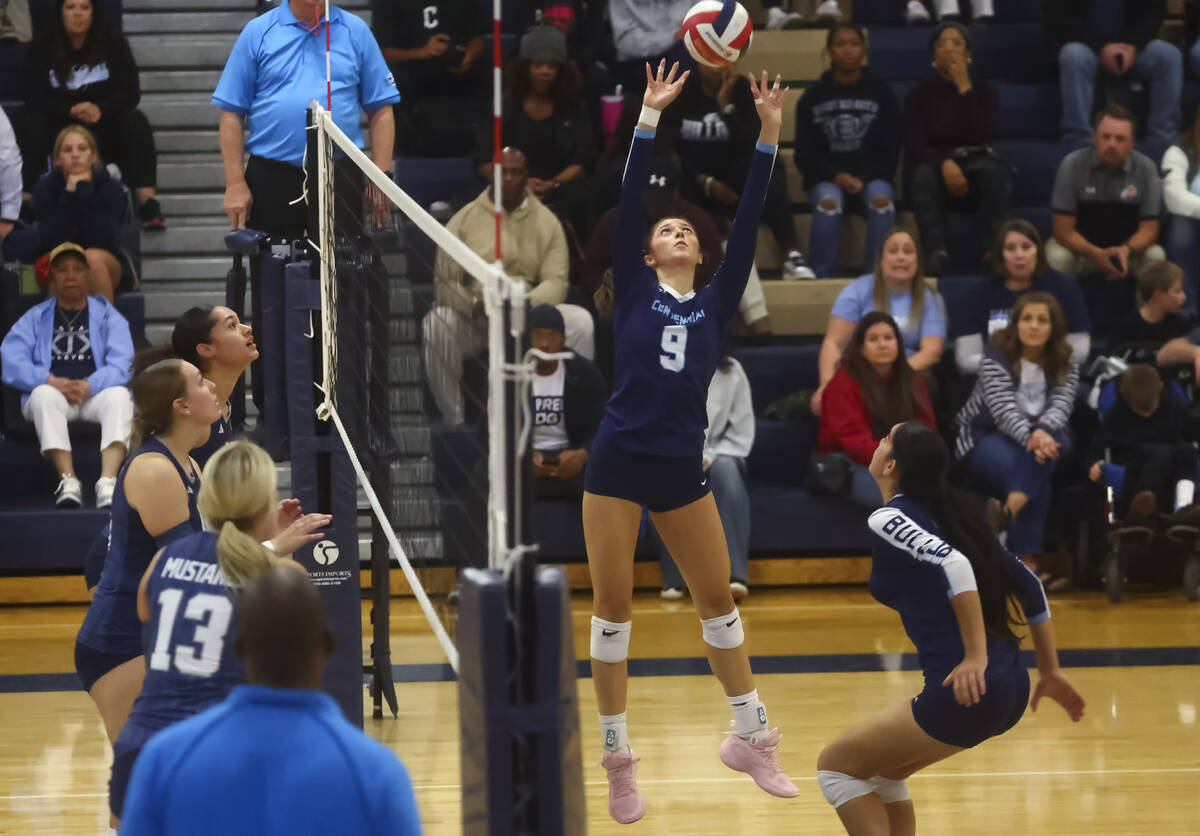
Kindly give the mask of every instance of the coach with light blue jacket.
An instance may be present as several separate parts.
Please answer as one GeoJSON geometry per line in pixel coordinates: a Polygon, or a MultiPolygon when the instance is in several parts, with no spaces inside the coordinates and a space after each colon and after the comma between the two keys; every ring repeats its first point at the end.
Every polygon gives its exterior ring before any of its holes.
{"type": "Polygon", "coordinates": [[[106,298],[86,295],[88,268],[84,250],[75,243],[62,243],[50,253],[50,297],[27,311],[4,337],[0,347],[3,382],[21,391],[21,413],[35,425],[42,453],[51,459],[61,478],[55,493],[56,505],[73,508],[82,504],[81,486],[73,470],[68,421],[82,420],[100,424],[101,476],[96,485],[96,502],[98,509],[110,506],[117,473],[126,453],[133,411],[132,399],[127,386],[134,351],[128,322],[106,298]]]}

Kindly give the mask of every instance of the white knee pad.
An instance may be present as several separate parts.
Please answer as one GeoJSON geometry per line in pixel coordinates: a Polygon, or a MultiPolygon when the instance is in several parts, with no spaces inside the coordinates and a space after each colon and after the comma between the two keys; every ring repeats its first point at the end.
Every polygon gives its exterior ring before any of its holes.
{"type": "Polygon", "coordinates": [[[591,623],[590,654],[593,659],[608,663],[618,663],[624,661],[628,656],[632,621],[620,622],[611,622],[592,616],[591,623]]]}
{"type": "Polygon", "coordinates": [[[905,781],[888,779],[882,776],[877,775],[868,780],[874,791],[886,805],[887,804],[910,800],[910,795],[905,781]]]}
{"type": "Polygon", "coordinates": [[[739,612],[736,607],[733,611],[726,615],[709,619],[701,619],[703,640],[710,646],[720,649],[733,649],[741,646],[744,641],[744,633],[739,612]]]}
{"type": "Polygon", "coordinates": [[[875,792],[876,789],[869,780],[862,780],[843,773],[827,770],[817,770],[817,780],[823,794],[829,804],[837,808],[856,798],[875,792]]]}

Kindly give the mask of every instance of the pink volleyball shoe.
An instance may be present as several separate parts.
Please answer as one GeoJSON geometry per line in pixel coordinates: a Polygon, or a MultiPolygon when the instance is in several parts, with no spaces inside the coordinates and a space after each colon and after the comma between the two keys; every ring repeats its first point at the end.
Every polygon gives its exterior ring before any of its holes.
{"type": "Polygon", "coordinates": [[[637,788],[636,778],[637,764],[640,760],[630,748],[623,753],[613,752],[606,753],[600,763],[606,770],[609,783],[609,811],[612,818],[618,823],[625,824],[636,822],[644,816],[646,811],[646,801],[637,788]]]}
{"type": "Polygon", "coordinates": [[[777,750],[782,735],[778,729],[774,729],[759,743],[753,743],[735,734],[728,734],[721,747],[720,754],[722,762],[731,769],[748,774],[762,790],[779,797],[790,798],[798,795],[798,789],[790,780],[780,766],[777,750]]]}

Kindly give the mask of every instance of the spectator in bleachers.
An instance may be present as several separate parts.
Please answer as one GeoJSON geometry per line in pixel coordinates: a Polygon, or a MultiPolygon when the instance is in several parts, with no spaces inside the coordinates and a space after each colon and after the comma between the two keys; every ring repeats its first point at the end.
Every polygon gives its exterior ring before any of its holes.
{"type": "MultiPolygon", "coordinates": [[[[707,392],[707,425],[702,460],[722,524],[730,559],[730,589],[735,601],[740,601],[748,595],[748,561],[751,510],[747,484],[746,458],[753,447],[756,425],[749,381],[741,365],[730,353],[727,344],[707,392]]],[[[683,578],[669,551],[660,539],[659,561],[663,580],[662,599],[681,599],[685,586],[683,578]]]]}
{"type": "Polygon", "coordinates": [[[1200,441],[1200,419],[1193,415],[1181,399],[1164,391],[1163,379],[1151,365],[1133,364],[1120,377],[1117,400],[1104,417],[1089,449],[1086,461],[1090,461],[1089,478],[1096,483],[1103,478],[1106,459],[1124,468],[1120,491],[1116,498],[1114,511],[1117,519],[1148,517],[1161,508],[1174,510],[1176,523],[1197,524],[1200,508],[1194,503],[1198,463],[1195,442],[1200,441]]]}
{"type": "Polygon", "coordinates": [[[1200,107],[1192,122],[1184,132],[1167,150],[1162,158],[1163,198],[1168,213],[1165,252],[1168,259],[1183,268],[1185,275],[1185,288],[1188,297],[1184,310],[1193,317],[1198,312],[1197,297],[1200,292],[1200,270],[1197,266],[1200,254],[1197,244],[1200,231],[1200,107]]]}
{"type": "Polygon", "coordinates": [[[875,272],[860,277],[844,287],[833,305],[819,356],[819,387],[812,399],[812,411],[820,416],[823,392],[834,376],[838,363],[851,341],[857,324],[871,311],[882,311],[892,316],[902,336],[902,346],[912,369],[923,372],[935,366],[941,358],[947,333],[946,314],[940,297],[925,285],[920,249],[912,233],[902,227],[891,231],[884,240],[875,264],[875,272]]]}
{"type": "MultiPolygon", "coordinates": [[[[537,499],[582,498],[584,469],[588,459],[588,450],[603,415],[608,392],[600,370],[588,359],[577,355],[565,360],[537,360],[531,391],[533,422],[532,433],[534,488],[537,499]]],[[[552,305],[542,304],[531,310],[527,323],[531,346],[549,354],[565,351],[565,328],[562,313],[552,305]]]]}
{"type": "MultiPolygon", "coordinates": [[[[306,110],[315,93],[326,89],[326,37],[317,37],[326,6],[324,0],[289,0],[251,20],[238,36],[211,101],[221,109],[219,136],[225,176],[224,209],[233,228],[249,227],[279,238],[302,238],[308,225],[306,202],[297,200],[303,192],[306,110]]],[[[367,113],[371,160],[383,171],[391,171],[395,138],[393,106],[401,97],[368,25],[360,17],[332,6],[324,35],[330,38],[332,54],[356,56],[357,61],[332,61],[333,121],[359,148],[365,147],[360,114],[367,113]]],[[[364,191],[359,167],[348,161],[339,167],[338,185],[361,204],[364,191]]],[[[383,204],[382,194],[370,186],[366,191],[375,205],[383,204]]]]}
{"type": "MultiPolygon", "coordinates": [[[[582,97],[582,77],[577,67],[568,60],[566,38],[562,31],[552,26],[536,26],[522,37],[519,57],[508,66],[502,112],[504,146],[523,151],[529,169],[528,186],[530,193],[554,212],[578,241],[583,241],[588,232],[591,197],[587,177],[596,160],[596,144],[586,105],[582,97]]],[[[477,158],[480,173],[490,180],[494,174],[492,161],[493,129],[489,121],[479,135],[477,158]]]]}
{"type": "Polygon", "coordinates": [[[1057,465],[1069,455],[1073,443],[1067,426],[1074,406],[1080,368],[1072,359],[1063,310],[1052,295],[1042,292],[1029,292],[1017,298],[1008,326],[998,334],[983,356],[975,389],[957,417],[956,456],[1003,501],[992,500],[993,515],[1003,522],[999,525],[1008,531],[1008,548],[1022,558],[1031,558],[1042,550],[1044,527],[1052,499],[1051,478],[1057,465]]]}
{"type": "Polygon", "coordinates": [[[976,251],[959,255],[972,264],[990,245],[1012,202],[1012,168],[991,149],[997,106],[997,91],[991,83],[972,78],[972,43],[966,28],[956,23],[942,23],[928,40],[935,74],[919,83],[907,96],[904,107],[905,134],[909,164],[908,191],[926,255],[926,269],[931,276],[943,276],[951,262],[943,227],[946,207],[969,207],[978,213],[986,232],[976,251]]]}
{"type": "Polygon", "coordinates": [[[0,248],[18,223],[22,204],[22,158],[12,126],[6,113],[0,108],[0,248]]]}
{"type": "Polygon", "coordinates": [[[874,509],[883,504],[878,487],[867,468],[879,441],[898,423],[914,419],[936,430],[936,420],[929,393],[921,375],[916,374],[904,356],[901,330],[893,317],[883,311],[871,311],[860,319],[847,345],[839,367],[827,385],[820,414],[820,429],[816,448],[817,454],[842,453],[851,461],[851,474],[848,498],[857,504],[874,509]]]}
{"type": "MultiPolygon", "coordinates": [[[[568,285],[568,251],[562,224],[528,187],[530,177],[524,154],[516,148],[506,148],[503,153],[501,246],[504,269],[509,276],[526,282],[531,303],[556,305],[565,321],[566,347],[588,359],[594,358],[594,325],[590,313],[579,306],[564,304],[568,285]]],[[[448,423],[463,423],[464,409],[461,385],[463,359],[486,347],[487,322],[480,283],[462,271],[458,261],[439,253],[435,270],[437,303],[422,321],[425,363],[430,385],[443,419],[448,423]]],[[[479,255],[491,261],[495,253],[495,213],[491,188],[487,188],[473,201],[464,206],[449,221],[446,228],[479,255]]]]}
{"type": "Polygon", "coordinates": [[[1119,105],[1109,104],[1096,115],[1093,145],[1070,152],[1059,165],[1052,194],[1053,238],[1046,244],[1046,256],[1050,267],[1067,275],[1101,274],[1109,281],[1091,311],[1094,326],[1103,332],[1132,305],[1132,283],[1128,280],[1144,264],[1165,259],[1165,251],[1157,244],[1163,185],[1156,165],[1151,159],[1133,149],[1134,117],[1119,105]]]}
{"type": "Polygon", "coordinates": [[[955,357],[958,370],[965,375],[976,375],[986,347],[995,335],[1007,327],[1012,309],[1020,295],[1037,290],[1055,296],[1064,311],[1073,361],[1083,365],[1091,349],[1090,325],[1086,305],[1077,283],[1048,268],[1041,236],[1029,221],[1013,218],[1002,225],[990,255],[993,274],[972,292],[969,303],[969,321],[959,328],[962,335],[955,339],[955,357]]]}
{"type": "Polygon", "coordinates": [[[88,295],[100,295],[111,301],[125,277],[133,274],[119,245],[118,232],[120,220],[126,213],[127,199],[121,186],[101,164],[95,139],[87,129],[76,124],[62,129],[55,141],[53,152],[55,167],[35,183],[32,201],[39,243],[36,255],[48,251],[64,241],[73,241],[85,249],[88,266],[88,295]]]}
{"type": "Polygon", "coordinates": [[[21,391],[21,415],[34,424],[42,453],[50,459],[61,478],[54,495],[59,507],[79,507],[82,503],[81,486],[74,469],[67,423],[80,420],[100,424],[101,474],[95,486],[96,508],[110,507],[117,476],[127,450],[134,407],[127,384],[134,351],[128,322],[104,297],[87,293],[88,261],[81,246],[63,242],[50,253],[50,297],[27,311],[13,326],[0,344],[4,383],[21,391]]]}
{"type": "Polygon", "coordinates": [[[817,276],[830,277],[836,264],[841,218],[847,208],[867,217],[867,243],[863,258],[863,272],[873,264],[884,236],[895,224],[895,195],[892,182],[899,159],[899,107],[891,89],[867,67],[866,32],[856,24],[842,23],[831,28],[826,38],[826,49],[832,64],[815,85],[806,89],[796,108],[795,161],[803,176],[808,198],[813,210],[809,252],[810,265],[817,276]]]}
{"type": "Polygon", "coordinates": [[[567,38],[568,54],[583,76],[584,101],[588,108],[590,121],[598,142],[603,142],[602,127],[604,123],[601,97],[613,93],[614,82],[610,68],[613,64],[614,51],[611,29],[608,22],[608,0],[535,0],[531,3],[532,23],[541,15],[541,22],[559,29],[567,38]]]}
{"type": "Polygon", "coordinates": [[[1194,323],[1179,312],[1185,303],[1184,276],[1183,270],[1172,262],[1162,261],[1146,265],[1137,274],[1137,284],[1140,306],[1123,317],[1108,334],[1110,349],[1116,350],[1127,347],[1121,352],[1129,362],[1156,364],[1164,368],[1185,365],[1191,366],[1197,358],[1196,348],[1186,339],[1194,323]]]}
{"type": "Polygon", "coordinates": [[[483,8],[476,0],[433,0],[420,3],[388,2],[376,3],[372,27],[383,55],[393,73],[403,99],[394,107],[396,127],[396,154],[402,156],[443,157],[471,154],[482,113],[482,97],[491,90],[486,83],[487,61],[481,60],[489,21],[484,19],[483,8]]]}
{"type": "Polygon", "coordinates": [[[32,37],[32,24],[28,0],[0,0],[0,41],[10,40],[20,42],[29,42],[32,37]]]}
{"type": "Polygon", "coordinates": [[[1151,159],[1158,160],[1179,130],[1179,104],[1182,87],[1182,57],[1178,48],[1156,37],[1166,15],[1167,0],[1043,0],[1043,19],[1051,40],[1057,50],[1062,107],[1060,128],[1063,140],[1074,148],[1087,145],[1098,70],[1102,69],[1101,83],[1131,85],[1148,80],[1150,110],[1143,149],[1151,159]]]}
{"type": "Polygon", "coordinates": [[[260,836],[305,833],[343,833],[418,836],[422,829],[409,775],[395,755],[348,722],[333,698],[321,691],[322,673],[335,643],[318,592],[304,573],[280,566],[261,574],[238,595],[234,617],[239,631],[233,648],[245,671],[246,685],[237,685],[225,701],[156,735],[137,756],[125,801],[121,836],[191,836],[252,831],[260,836]],[[319,774],[319,791],[312,784],[319,774]]]}
{"type": "Polygon", "coordinates": [[[104,157],[119,166],[123,182],[135,193],[138,217],[145,230],[165,229],[161,208],[156,198],[157,157],[152,129],[145,115],[137,108],[141,94],[137,66],[125,36],[112,30],[102,16],[94,16],[92,0],[58,0],[58,12],[48,33],[34,41],[27,58],[25,96],[27,108],[45,119],[44,126],[37,134],[38,154],[44,155],[49,147],[49,137],[69,124],[85,124],[98,140],[104,157]]]}
{"type": "MultiPolygon", "coordinates": [[[[698,63],[659,130],[677,135],[675,148],[681,160],[682,174],[680,190],[686,198],[712,214],[732,220],[754,154],[759,122],[748,80],[731,65],[716,69],[698,63]]],[[[770,229],[783,256],[783,276],[788,279],[815,278],[799,249],[782,166],[775,166],[770,179],[762,212],[762,221],[770,229]]]]}
{"type": "Polygon", "coordinates": [[[628,105],[636,97],[640,97],[646,86],[645,63],[657,66],[660,60],[671,53],[677,58],[682,58],[684,53],[679,45],[679,32],[683,21],[694,0],[663,0],[650,4],[642,0],[609,0],[609,14],[616,53],[616,60],[613,70],[614,80],[623,86],[628,105]]]}

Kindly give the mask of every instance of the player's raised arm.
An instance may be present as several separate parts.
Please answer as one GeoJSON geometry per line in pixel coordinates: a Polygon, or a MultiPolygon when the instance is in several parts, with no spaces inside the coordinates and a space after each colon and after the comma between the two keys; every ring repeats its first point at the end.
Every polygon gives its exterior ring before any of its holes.
{"type": "Polygon", "coordinates": [[[777,75],[772,86],[768,86],[768,73],[763,69],[760,80],[749,74],[750,85],[761,124],[758,140],[728,239],[725,258],[715,278],[725,312],[731,316],[742,296],[753,260],[762,209],[778,146],[782,119],[782,108],[791,87],[781,87],[781,76],[777,75]]]}
{"type": "Polygon", "coordinates": [[[677,78],[678,62],[674,63],[667,72],[665,58],[653,73],[649,63],[646,64],[647,85],[643,98],[643,106],[631,145],[623,177],[619,208],[617,229],[613,239],[613,270],[614,292],[619,294],[623,284],[642,272],[644,265],[642,247],[642,239],[648,222],[643,205],[643,193],[647,163],[653,154],[654,138],[661,113],[680,93],[690,71],[685,71],[677,78]]]}

